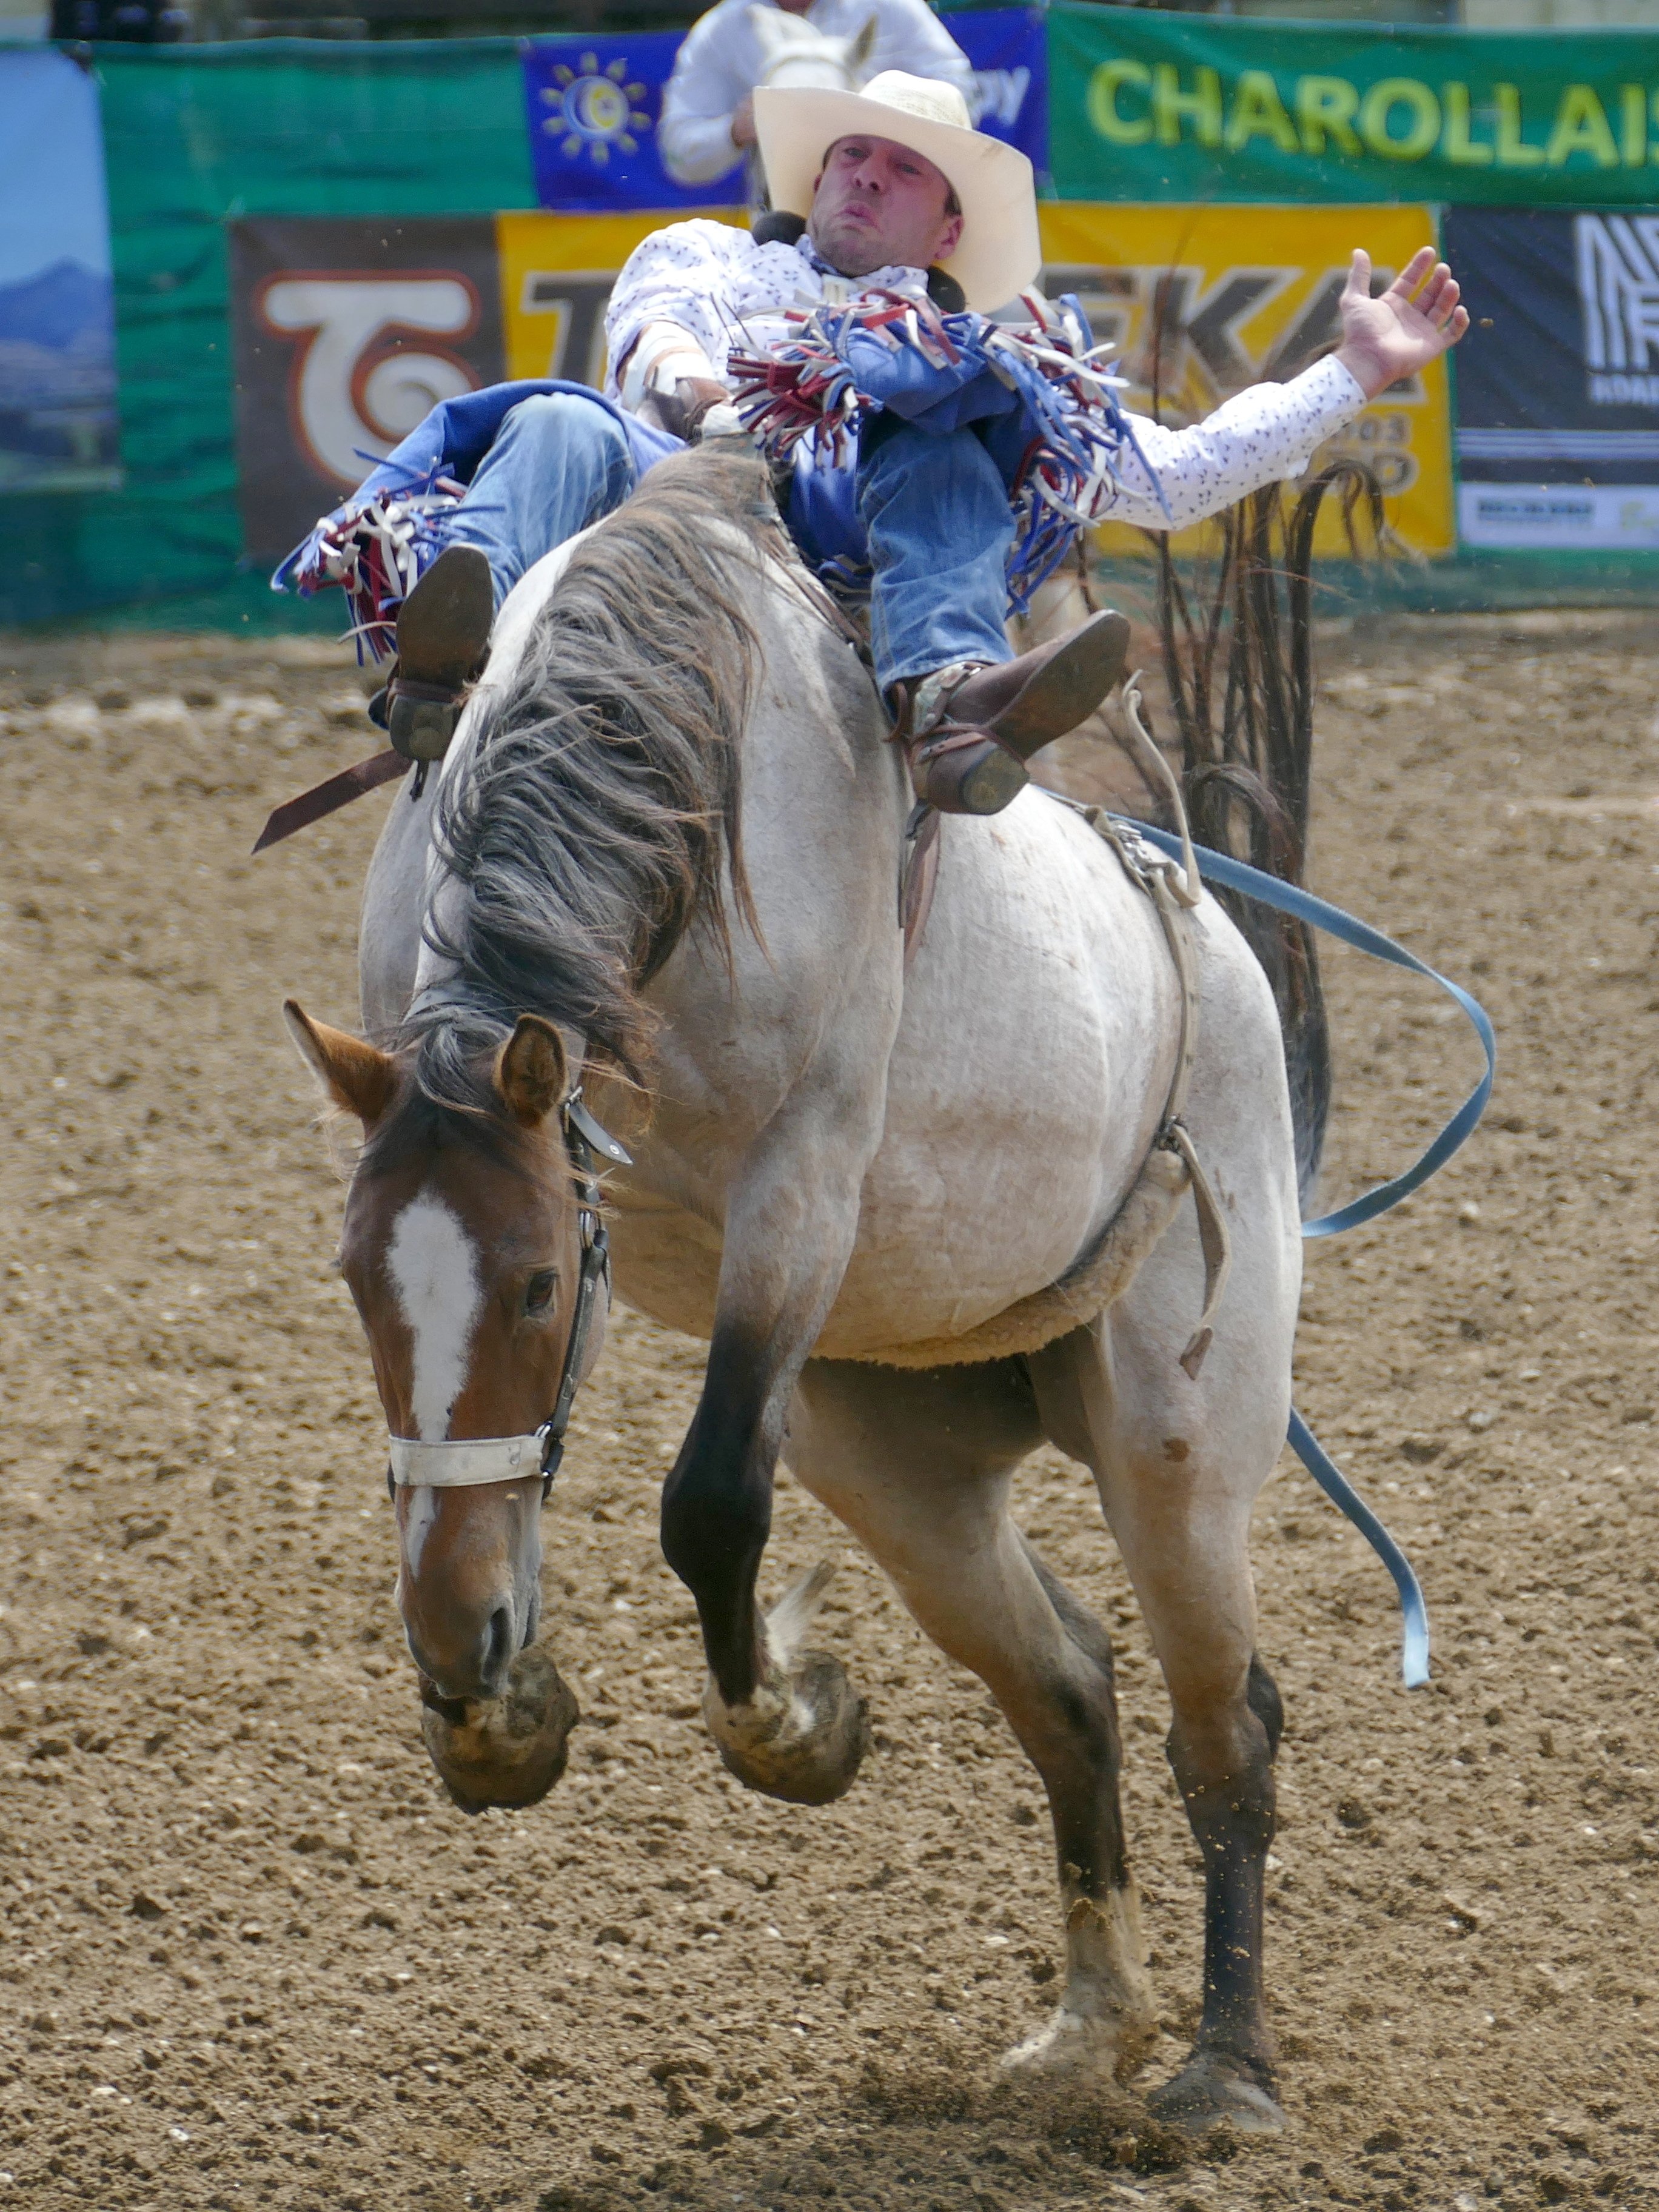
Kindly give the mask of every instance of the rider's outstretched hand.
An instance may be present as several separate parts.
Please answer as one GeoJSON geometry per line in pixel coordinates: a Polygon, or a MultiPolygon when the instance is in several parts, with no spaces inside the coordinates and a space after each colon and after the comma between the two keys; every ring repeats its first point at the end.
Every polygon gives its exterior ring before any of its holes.
{"type": "Polygon", "coordinates": [[[1460,303],[1460,288],[1445,263],[1437,261],[1432,246],[1419,249],[1385,292],[1373,300],[1370,293],[1371,268],[1369,254],[1356,249],[1340,305],[1343,338],[1337,355],[1371,399],[1397,381],[1417,372],[1457,342],[1469,328],[1469,313],[1460,303]]]}

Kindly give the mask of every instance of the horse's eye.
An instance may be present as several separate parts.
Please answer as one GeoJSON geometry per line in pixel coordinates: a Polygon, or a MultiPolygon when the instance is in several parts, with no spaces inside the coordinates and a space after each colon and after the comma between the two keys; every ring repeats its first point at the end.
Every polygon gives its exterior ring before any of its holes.
{"type": "Polygon", "coordinates": [[[525,1311],[528,1316],[538,1316],[546,1313],[551,1303],[557,1281],[556,1271],[546,1270],[535,1273],[527,1283],[525,1296],[525,1311]]]}

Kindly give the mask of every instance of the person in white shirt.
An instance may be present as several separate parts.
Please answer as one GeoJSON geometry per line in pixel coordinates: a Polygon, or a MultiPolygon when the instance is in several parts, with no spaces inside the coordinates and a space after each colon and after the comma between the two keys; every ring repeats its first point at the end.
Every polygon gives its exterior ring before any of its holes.
{"type": "MultiPolygon", "coordinates": [[[[739,347],[752,356],[787,335],[789,310],[943,300],[986,316],[1035,283],[1041,257],[1031,169],[1022,153],[972,130],[959,92],[895,72],[856,93],[763,88],[755,117],[776,208],[799,235],[755,237],[707,220],[670,225],[643,241],[620,273],[607,318],[612,380],[605,396],[568,384],[508,386],[444,404],[279,572],[279,579],[341,580],[338,550],[368,501],[413,480],[460,479],[466,494],[425,530],[423,559],[442,544],[397,614],[398,665],[387,693],[393,743],[418,759],[442,751],[468,675],[486,648],[491,609],[534,561],[625,500],[646,467],[699,432],[717,406],[728,429],[742,427],[727,402],[729,356],[739,347]]],[[[918,799],[945,811],[994,813],[1024,785],[1030,756],[1085,719],[1121,678],[1126,624],[1105,614],[1052,645],[1013,658],[1006,636],[1007,562],[1016,538],[1011,501],[1031,461],[1030,418],[992,369],[940,373],[907,344],[889,348],[860,329],[842,318],[839,356],[864,401],[845,516],[867,562],[874,673],[908,753],[918,799]]],[[[1468,323],[1450,271],[1426,248],[1374,300],[1367,257],[1357,252],[1341,301],[1339,349],[1287,383],[1253,386],[1190,428],[1176,431],[1133,417],[1091,514],[1166,530],[1220,511],[1256,487],[1302,472],[1316,448],[1377,395],[1456,343],[1468,323]]],[[[789,520],[819,566],[824,541],[808,501],[789,495],[789,520]]],[[[390,592],[363,621],[388,630],[397,597],[390,592]]]]}
{"type": "Polygon", "coordinates": [[[975,97],[974,75],[967,57],[923,0],[722,0],[697,21],[681,46],[665,94],[657,136],[662,165],[677,182],[690,187],[732,177],[756,144],[752,93],[764,80],[769,58],[769,44],[757,16],[769,14],[798,17],[830,38],[853,39],[872,24],[875,37],[863,65],[868,76],[895,70],[955,86],[972,108],[975,97]]]}

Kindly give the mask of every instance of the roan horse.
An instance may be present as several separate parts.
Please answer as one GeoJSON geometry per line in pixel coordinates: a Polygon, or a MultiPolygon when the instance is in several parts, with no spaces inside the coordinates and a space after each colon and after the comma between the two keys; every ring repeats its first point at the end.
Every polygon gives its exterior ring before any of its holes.
{"type": "Polygon", "coordinates": [[[1089,1468],[1139,1596],[1174,1705],[1168,1752],[1206,1869],[1204,2009],[1191,2057],[1152,2100],[1175,2124],[1279,2124],[1262,1982],[1262,1892],[1282,1708],[1255,1649],[1249,1517],[1285,1439],[1301,1261],[1297,1183],[1284,1052],[1269,988],[1242,935],[1207,897],[1191,915],[1200,1013],[1183,1120],[1229,1222],[1233,1267],[1197,1376],[1181,1364],[1205,1281],[1194,1207],[1155,1145],[1178,1055],[1181,992],[1152,903],[1079,813],[1034,788],[995,819],[948,819],[927,934],[905,976],[895,894],[909,792],[872,685],[781,535],[759,465],[708,448],[659,465],[624,508],[530,571],[501,614],[490,665],[432,791],[394,805],[368,879],[361,939],[367,1043],[288,1010],[296,1040],[331,1100],[364,1125],[340,1246],[394,1442],[400,1607],[422,1684],[428,1743],[459,1802],[532,1802],[561,1773],[575,1704],[539,1644],[537,1432],[559,1394],[592,1238],[580,1133],[592,1107],[634,1155],[608,1193],[618,1288],[632,1306],[710,1341],[704,1388],[661,1500],[664,1553],[697,1602],[709,1668],[703,1711],[726,1765],[750,1786],[795,1802],[825,1802],[849,1787],[867,1741],[864,1709],[836,1658],[804,1648],[814,1578],[764,1613],[757,1595],[778,1456],[879,1561],[928,1635],[986,1682],[1042,1778],[1053,1812],[1068,1970],[1059,2009],[1007,2062],[1046,2075],[1130,2075],[1158,2035],[1121,1820],[1111,1642],[1010,1518],[1012,1474],[1045,1439],[1089,1468]],[[1066,1287],[1115,1237],[1133,1264],[1107,1311],[1066,1287]]]}

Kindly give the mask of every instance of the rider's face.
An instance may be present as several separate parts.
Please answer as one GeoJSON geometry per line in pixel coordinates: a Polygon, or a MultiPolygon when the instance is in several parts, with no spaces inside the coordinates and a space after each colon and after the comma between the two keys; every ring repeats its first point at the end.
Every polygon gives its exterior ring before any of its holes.
{"type": "Polygon", "coordinates": [[[889,264],[925,268],[949,256],[961,236],[962,216],[948,212],[951,190],[942,173],[922,156],[891,140],[850,136],[830,146],[816,185],[808,228],[819,252],[841,274],[857,277],[889,264]]]}

